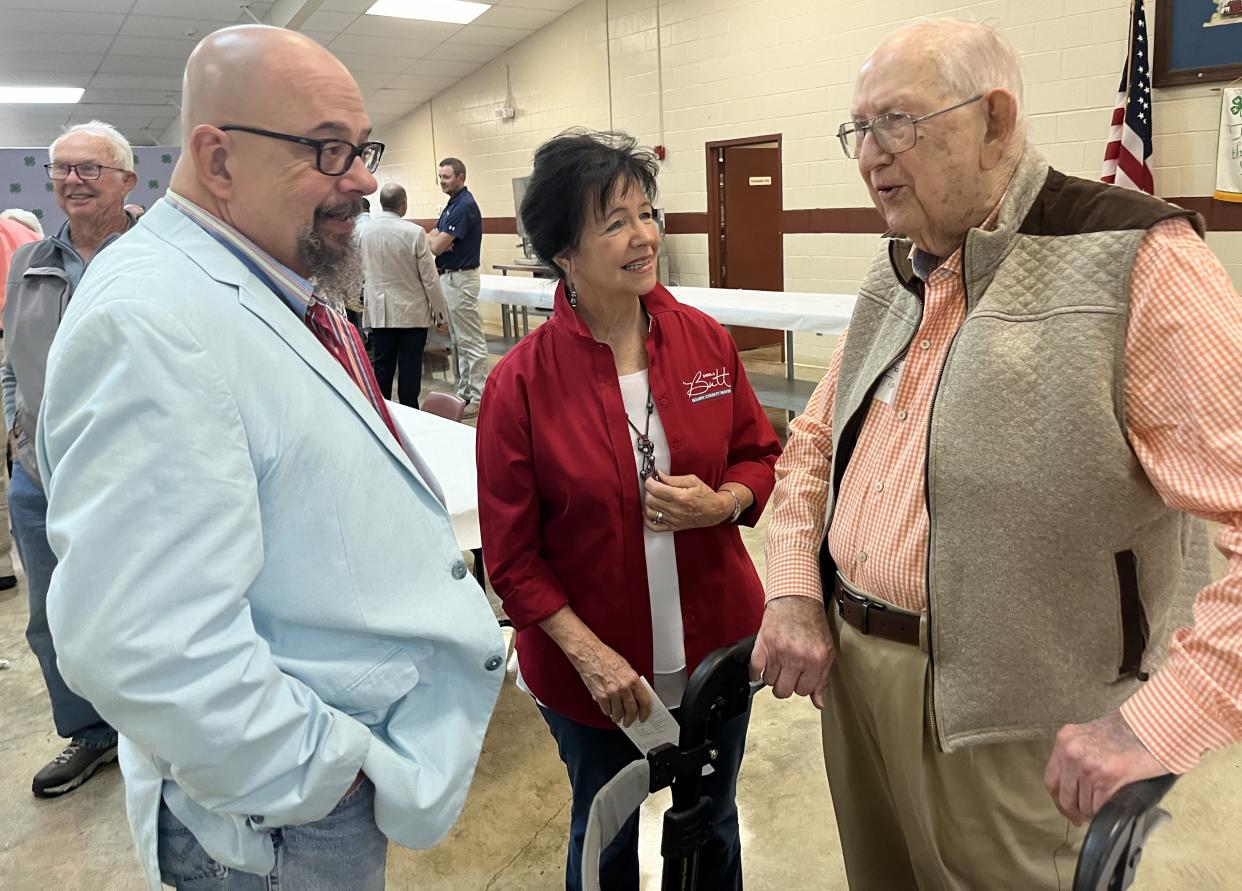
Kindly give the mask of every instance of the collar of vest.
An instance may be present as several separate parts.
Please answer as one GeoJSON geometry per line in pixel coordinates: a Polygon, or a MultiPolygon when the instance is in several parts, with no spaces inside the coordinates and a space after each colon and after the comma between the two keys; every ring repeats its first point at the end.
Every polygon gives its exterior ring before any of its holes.
{"type": "MultiPolygon", "coordinates": [[[[1185,217],[1202,238],[1205,226],[1200,216],[1154,196],[1104,183],[1068,176],[1051,168],[1038,149],[1028,143],[1001,201],[995,224],[991,229],[972,228],[967,232],[962,249],[962,270],[969,310],[987,287],[1019,236],[1058,236],[1146,229],[1168,218],[1185,217]]],[[[904,236],[889,234],[889,258],[896,277],[907,290],[922,296],[922,282],[915,276],[909,256],[914,244],[904,236]]]]}

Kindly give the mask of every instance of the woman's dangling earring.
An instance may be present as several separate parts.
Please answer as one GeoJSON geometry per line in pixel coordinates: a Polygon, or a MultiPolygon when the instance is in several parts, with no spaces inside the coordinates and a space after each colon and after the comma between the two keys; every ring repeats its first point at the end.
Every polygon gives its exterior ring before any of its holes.
{"type": "Polygon", "coordinates": [[[571,307],[576,307],[578,303],[578,295],[571,281],[568,284],[568,297],[571,307]]]}

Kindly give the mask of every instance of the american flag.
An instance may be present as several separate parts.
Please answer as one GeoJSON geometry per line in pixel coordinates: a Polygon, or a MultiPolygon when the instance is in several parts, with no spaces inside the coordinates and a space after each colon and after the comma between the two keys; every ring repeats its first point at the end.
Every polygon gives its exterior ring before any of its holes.
{"type": "Polygon", "coordinates": [[[1112,118],[1102,171],[1102,181],[1152,194],[1154,183],[1149,160],[1152,154],[1151,55],[1142,0],[1134,0],[1132,5],[1129,49],[1112,118]]]}

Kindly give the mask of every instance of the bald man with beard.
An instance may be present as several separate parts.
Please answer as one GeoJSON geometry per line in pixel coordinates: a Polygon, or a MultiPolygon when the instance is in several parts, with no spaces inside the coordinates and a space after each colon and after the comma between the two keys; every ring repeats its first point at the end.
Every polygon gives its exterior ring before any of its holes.
{"type": "Polygon", "coordinates": [[[66,313],[50,356],[37,449],[48,498],[48,538],[59,559],[47,608],[64,679],[118,729],[130,820],[148,883],[186,888],[382,889],[388,839],[416,848],[435,845],[459,814],[504,672],[504,647],[485,597],[463,564],[436,480],[387,412],[356,332],[337,311],[341,296],[357,289],[360,266],[353,224],[380,157],[357,85],[337,59],[306,36],[275,28],[244,26],[212,33],[190,55],[184,84],[183,150],[168,193],[125,240],[92,264],[66,313]]]}

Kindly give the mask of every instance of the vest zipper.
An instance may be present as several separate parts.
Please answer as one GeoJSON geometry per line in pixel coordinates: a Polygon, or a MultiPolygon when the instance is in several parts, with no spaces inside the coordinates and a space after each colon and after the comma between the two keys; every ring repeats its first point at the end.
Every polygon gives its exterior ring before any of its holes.
{"type": "Polygon", "coordinates": [[[932,423],[936,400],[948,361],[957,337],[956,332],[951,339],[945,359],[940,368],[930,401],[926,435],[924,484],[926,508],[929,520],[928,533],[929,531],[926,574],[927,602],[927,641],[929,672],[928,707],[929,720],[934,740],[939,750],[945,751],[937,723],[935,704],[935,663],[932,642],[933,637],[932,580],[932,539],[934,532],[931,491],[930,486],[930,463],[932,459],[931,438],[932,423]]]}
{"type": "MultiPolygon", "coordinates": [[[[943,752],[945,748],[941,738],[935,711],[935,663],[932,642],[933,616],[932,601],[933,597],[932,574],[932,542],[934,530],[930,481],[930,463],[932,459],[931,434],[936,402],[945,372],[960,332],[967,320],[964,316],[962,323],[954,333],[939,371],[930,401],[926,435],[924,484],[925,503],[929,521],[928,532],[928,546],[926,576],[928,625],[927,634],[929,673],[928,708],[929,723],[938,749],[943,752]]],[[[969,311],[969,295],[965,264],[965,247],[963,244],[963,262],[962,273],[963,291],[967,315],[969,311]]]]}

